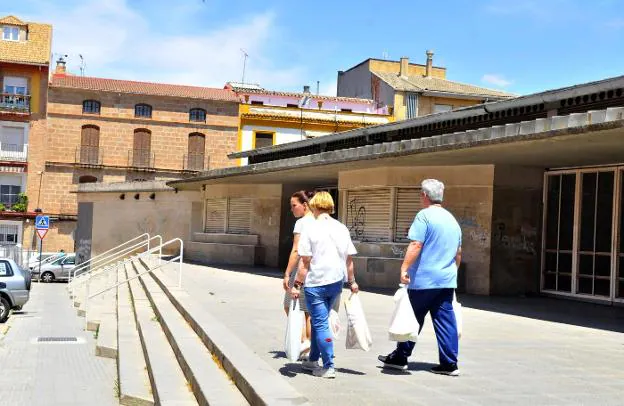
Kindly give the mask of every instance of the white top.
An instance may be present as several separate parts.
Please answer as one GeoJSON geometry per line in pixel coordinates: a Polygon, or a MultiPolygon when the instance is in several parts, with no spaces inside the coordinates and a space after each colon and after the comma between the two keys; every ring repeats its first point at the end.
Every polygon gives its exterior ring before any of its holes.
{"type": "Polygon", "coordinates": [[[300,236],[298,250],[300,256],[311,256],[312,258],[305,282],[306,287],[324,286],[344,280],[347,276],[346,257],[358,253],[351,240],[350,233],[345,225],[323,213],[318,219],[307,224],[300,236]]]}
{"type": "Polygon", "coordinates": [[[312,214],[308,214],[298,219],[295,223],[293,234],[301,234],[302,231],[305,226],[310,223],[315,221],[315,219],[313,215],[312,214]]]}

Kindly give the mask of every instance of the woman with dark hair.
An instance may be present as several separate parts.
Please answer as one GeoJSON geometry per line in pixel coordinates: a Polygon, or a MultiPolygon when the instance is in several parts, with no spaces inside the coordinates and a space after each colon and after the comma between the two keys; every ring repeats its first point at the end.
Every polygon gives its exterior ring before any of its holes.
{"type": "MultiPolygon", "coordinates": [[[[293,286],[298,267],[300,263],[299,259],[298,248],[299,237],[304,227],[315,220],[308,206],[309,201],[313,196],[315,192],[303,191],[294,192],[290,199],[291,212],[298,219],[295,224],[293,234],[293,244],[288,263],[284,274],[283,285],[285,292],[283,304],[287,316],[292,305],[292,299],[290,294],[290,290],[293,286]]],[[[301,334],[302,348],[301,355],[304,356],[310,349],[310,339],[311,335],[310,318],[307,308],[304,295],[299,298],[299,308],[305,313],[305,324],[301,334]]]]}

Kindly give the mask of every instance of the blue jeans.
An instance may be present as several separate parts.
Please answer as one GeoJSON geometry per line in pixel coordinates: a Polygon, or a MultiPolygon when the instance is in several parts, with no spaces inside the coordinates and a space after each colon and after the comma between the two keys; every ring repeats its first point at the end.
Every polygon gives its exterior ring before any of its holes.
{"type": "MultiPolygon", "coordinates": [[[[455,315],[452,304],[454,289],[443,289],[408,290],[409,298],[415,315],[420,325],[419,333],[422,328],[426,314],[430,312],[438,344],[439,354],[439,361],[441,365],[457,364],[458,354],[458,336],[455,315]]],[[[397,354],[406,361],[411,354],[415,345],[411,340],[407,342],[397,343],[397,354]]]]}
{"type": "Polygon", "coordinates": [[[328,321],[329,313],[336,299],[342,291],[343,282],[341,281],[332,284],[314,287],[304,287],[306,303],[311,320],[311,345],[309,357],[309,361],[317,361],[322,357],[323,363],[323,367],[327,369],[334,366],[333,358],[334,358],[333,340],[328,321]]]}

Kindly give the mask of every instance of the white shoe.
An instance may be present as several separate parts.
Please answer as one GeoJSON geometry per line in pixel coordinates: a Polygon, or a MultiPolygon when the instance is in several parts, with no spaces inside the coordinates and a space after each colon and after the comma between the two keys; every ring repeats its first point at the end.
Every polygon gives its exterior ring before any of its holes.
{"type": "Polygon", "coordinates": [[[331,367],[327,369],[323,368],[319,368],[312,371],[313,375],[317,377],[325,378],[329,379],[333,379],[336,377],[335,368],[331,367]]]}
{"type": "Polygon", "coordinates": [[[314,371],[320,368],[318,361],[311,361],[307,360],[302,362],[302,369],[309,371],[314,371]]]}

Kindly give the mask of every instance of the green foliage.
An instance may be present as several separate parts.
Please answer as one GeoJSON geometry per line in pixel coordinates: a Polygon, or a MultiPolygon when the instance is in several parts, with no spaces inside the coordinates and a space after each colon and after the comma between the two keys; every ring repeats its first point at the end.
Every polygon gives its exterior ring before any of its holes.
{"type": "Polygon", "coordinates": [[[28,202],[28,198],[26,194],[21,192],[18,196],[18,201],[14,204],[11,206],[11,210],[18,212],[25,212],[27,209],[28,202]]]}

